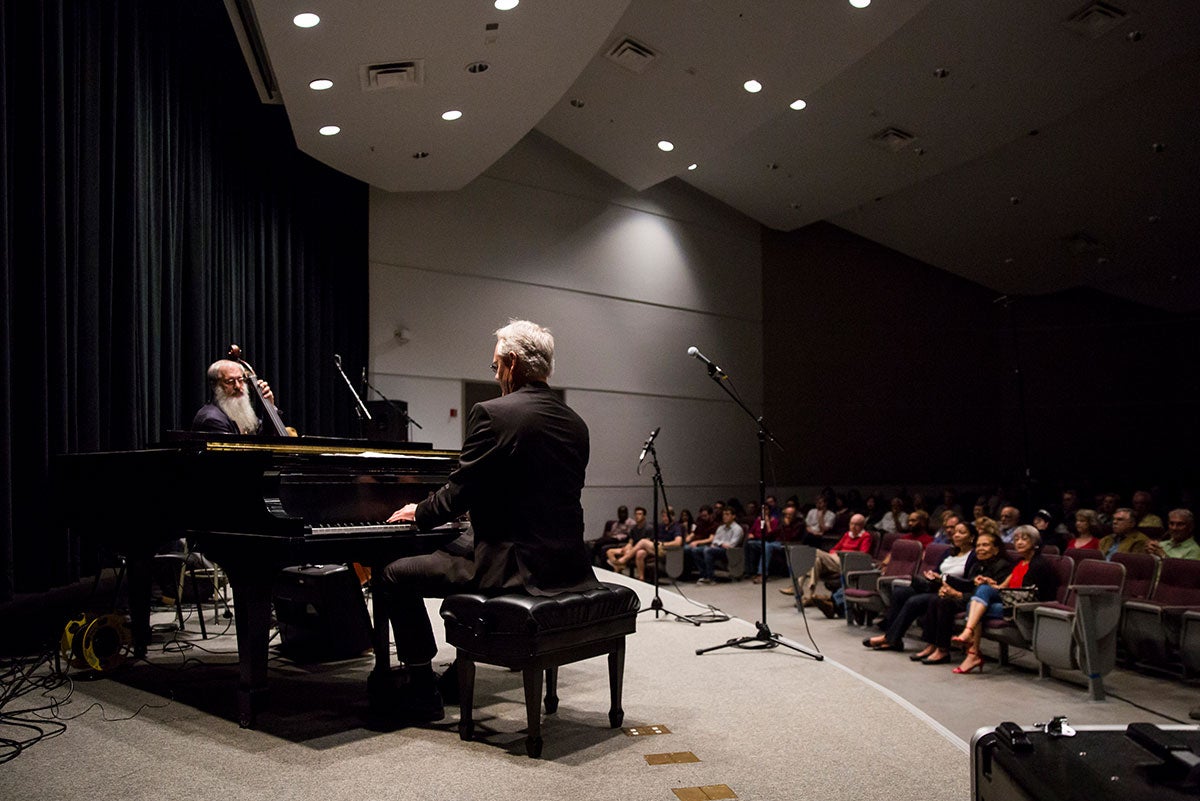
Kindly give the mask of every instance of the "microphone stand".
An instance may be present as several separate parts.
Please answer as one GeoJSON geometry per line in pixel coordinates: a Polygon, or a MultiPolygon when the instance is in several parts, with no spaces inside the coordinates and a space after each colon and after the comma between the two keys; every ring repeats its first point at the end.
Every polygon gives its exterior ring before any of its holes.
{"type": "MultiPolygon", "coordinates": [[[[388,404],[392,409],[404,419],[406,426],[416,426],[417,430],[423,428],[418,422],[411,418],[406,410],[401,408],[396,402],[386,396],[373,385],[369,382],[364,374],[363,379],[363,383],[369,391],[372,391],[388,404]]],[[[410,430],[408,439],[412,439],[410,430]]]]}
{"type": "MultiPolygon", "coordinates": [[[[665,608],[660,596],[659,580],[659,566],[661,561],[665,560],[665,552],[661,560],[658,554],[658,541],[659,512],[658,499],[661,492],[664,510],[670,508],[666,495],[662,476],[652,437],[646,444],[645,452],[650,455],[654,468],[653,484],[654,488],[652,504],[653,524],[656,536],[655,541],[655,556],[652,568],[653,574],[654,595],[649,608],[641,609],[639,613],[653,610],[655,618],[659,617],[660,612],[697,626],[701,625],[699,621],[672,611],[665,608]]],[[[638,469],[640,475],[641,462],[638,469]]]]}
{"type": "Polygon", "coordinates": [[[334,353],[334,358],[336,368],[354,398],[355,404],[355,410],[359,423],[359,437],[363,436],[364,423],[371,420],[372,418],[364,403],[348,378],[342,368],[342,361],[340,355],[334,353]]]}
{"type": "MultiPolygon", "coordinates": [[[[761,584],[761,621],[756,621],[757,634],[728,640],[724,643],[696,650],[697,655],[728,647],[736,647],[754,650],[769,649],[782,645],[820,661],[824,659],[823,655],[787,640],[772,632],[767,623],[767,594],[766,567],[767,551],[765,537],[767,527],[764,523],[761,530],[764,536],[762,554],[763,580],[761,584]]],[[[780,448],[778,441],[769,433],[762,416],[755,416],[737,394],[724,383],[728,377],[716,365],[705,359],[709,376],[732,398],[743,411],[753,419],[758,428],[757,433],[759,457],[759,509],[765,513],[766,508],[765,457],[766,443],[769,439],[780,448]]]]}

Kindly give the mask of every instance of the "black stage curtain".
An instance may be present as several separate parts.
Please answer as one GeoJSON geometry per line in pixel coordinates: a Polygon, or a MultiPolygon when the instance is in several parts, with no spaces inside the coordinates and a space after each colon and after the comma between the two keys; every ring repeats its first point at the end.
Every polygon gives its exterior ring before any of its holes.
{"type": "MultiPolygon", "coordinates": [[[[56,453],[136,448],[160,439],[165,430],[185,428],[206,396],[204,369],[234,342],[276,392],[286,421],[304,433],[350,436],[354,418],[348,393],[333,369],[333,353],[340,353],[351,371],[366,362],[368,188],[297,152],[283,108],[259,103],[221,0],[170,2],[159,0],[43,0],[0,4],[3,213],[3,347],[0,353],[0,439],[5,440],[0,505],[0,601],[68,583],[95,570],[95,558],[56,523],[56,510],[72,501],[56,495],[48,477],[56,453]]],[[[136,485],[96,516],[128,516],[138,502],[136,485]]]]}

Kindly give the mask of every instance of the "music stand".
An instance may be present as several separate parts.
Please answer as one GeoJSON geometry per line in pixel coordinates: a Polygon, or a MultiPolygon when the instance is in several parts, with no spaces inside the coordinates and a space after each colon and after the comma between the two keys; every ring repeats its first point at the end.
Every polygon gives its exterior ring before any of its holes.
{"type": "MultiPolygon", "coordinates": [[[[695,650],[697,655],[728,647],[735,647],[753,650],[770,649],[782,645],[820,661],[824,659],[824,655],[787,640],[772,632],[767,623],[767,592],[766,569],[767,551],[764,538],[764,546],[761,553],[763,576],[761,584],[761,620],[755,622],[756,634],[732,639],[718,645],[695,650]]],[[[717,383],[757,425],[757,433],[759,456],[759,510],[764,516],[768,513],[765,505],[766,491],[765,470],[766,444],[768,438],[778,446],[779,444],[767,429],[762,416],[755,416],[737,394],[726,385],[727,375],[709,360],[702,359],[706,363],[709,377],[717,383]]],[[[762,530],[765,537],[767,526],[764,520],[762,530]]]]}
{"type": "MultiPolygon", "coordinates": [[[[669,615],[699,627],[700,622],[665,608],[661,600],[659,585],[659,565],[665,558],[665,554],[660,558],[658,551],[658,501],[660,492],[663,500],[663,508],[669,510],[665,489],[652,435],[646,444],[644,453],[650,456],[654,468],[653,483],[654,491],[652,503],[653,524],[655,535],[655,556],[652,568],[653,572],[654,595],[650,607],[640,610],[638,614],[642,612],[653,611],[656,619],[662,614],[669,615]]],[[[637,468],[640,475],[641,462],[637,468]]]]}

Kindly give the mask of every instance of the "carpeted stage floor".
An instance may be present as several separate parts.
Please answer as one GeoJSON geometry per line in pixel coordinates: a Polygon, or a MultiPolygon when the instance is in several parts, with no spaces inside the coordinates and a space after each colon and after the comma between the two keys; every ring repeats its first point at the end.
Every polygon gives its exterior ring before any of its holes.
{"type": "MultiPolygon", "coordinates": [[[[608,695],[606,661],[601,657],[561,668],[559,713],[545,718],[543,759],[526,758],[523,744],[524,707],[519,673],[480,665],[477,681],[477,741],[458,740],[456,707],[437,725],[391,729],[370,723],[364,685],[371,657],[302,666],[274,656],[271,673],[271,702],[253,731],[238,728],[235,710],[236,660],[233,632],[201,641],[193,620],[177,643],[153,647],[149,660],[52,690],[62,733],[36,743],[0,767],[0,797],[33,801],[93,801],[98,798],[317,799],[328,801],[391,798],[512,800],[676,799],[675,789],[725,784],[741,799],[965,799],[969,797],[968,734],[956,733],[833,655],[820,662],[790,649],[750,650],[726,648],[698,657],[694,650],[754,633],[754,624],[737,618],[698,627],[647,612],[640,615],[637,633],[628,639],[624,693],[625,727],[663,725],[671,733],[637,738],[607,727],[608,695]],[[699,762],[650,765],[646,755],[692,751],[699,762]]],[[[802,620],[770,586],[774,630],[804,646],[802,620]]],[[[862,636],[818,615],[808,621],[814,634],[845,649],[862,636]]],[[[744,582],[719,592],[736,593],[752,620],[759,588],[744,582]]],[[[947,671],[925,668],[932,692],[961,691],[947,671]]],[[[701,611],[665,588],[661,594],[667,608],[682,613],[701,611]]],[[[31,692],[5,706],[5,712],[46,704],[49,699],[31,692]]],[[[636,586],[648,607],[653,587],[605,572],[602,579],[636,586]]],[[[26,739],[31,731],[2,726],[0,737],[26,739]]],[[[48,734],[59,728],[46,719],[37,724],[48,734]]],[[[453,652],[443,646],[438,662],[449,662],[453,652]]],[[[1072,697],[1079,691],[1060,681],[1072,697]]]]}

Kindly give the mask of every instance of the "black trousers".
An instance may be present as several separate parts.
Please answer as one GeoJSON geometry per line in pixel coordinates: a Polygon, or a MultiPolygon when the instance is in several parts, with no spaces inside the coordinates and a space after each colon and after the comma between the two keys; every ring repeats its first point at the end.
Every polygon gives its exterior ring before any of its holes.
{"type": "Polygon", "coordinates": [[[469,556],[440,550],[431,554],[402,558],[388,565],[372,588],[384,600],[391,624],[399,661],[408,664],[418,664],[432,661],[437,652],[437,643],[425,604],[425,598],[442,598],[461,592],[471,592],[477,589],[474,560],[469,556]]]}

